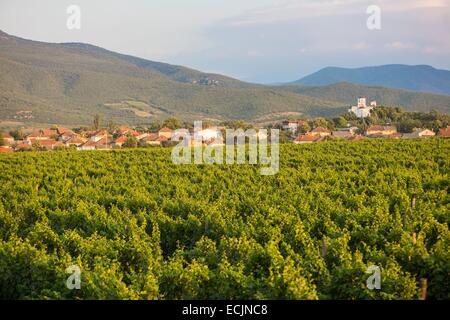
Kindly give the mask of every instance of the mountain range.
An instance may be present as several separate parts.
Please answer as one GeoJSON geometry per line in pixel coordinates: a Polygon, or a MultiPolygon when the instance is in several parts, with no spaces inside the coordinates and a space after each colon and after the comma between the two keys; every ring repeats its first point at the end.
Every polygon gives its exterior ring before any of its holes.
{"type": "Polygon", "coordinates": [[[23,39],[0,31],[0,126],[40,126],[51,124],[71,126],[91,124],[94,114],[101,114],[104,122],[111,120],[118,124],[147,124],[153,120],[175,116],[187,121],[204,119],[213,120],[241,119],[260,123],[292,117],[335,116],[346,111],[349,104],[354,103],[358,96],[365,95],[386,105],[401,106],[408,110],[426,111],[434,109],[444,112],[450,112],[450,96],[414,92],[395,89],[340,83],[321,87],[317,86],[309,87],[297,83],[279,86],[269,86],[247,83],[222,75],[205,73],[185,67],[156,62],[110,51],[90,44],[74,43],[48,43],[23,39]]]}
{"type": "Polygon", "coordinates": [[[364,85],[379,86],[389,87],[421,92],[425,92],[450,95],[450,71],[446,70],[439,70],[427,65],[421,65],[413,66],[396,64],[379,66],[359,68],[354,69],[333,67],[328,67],[292,83],[297,84],[311,86],[320,86],[329,85],[341,82],[346,82],[364,85]]]}

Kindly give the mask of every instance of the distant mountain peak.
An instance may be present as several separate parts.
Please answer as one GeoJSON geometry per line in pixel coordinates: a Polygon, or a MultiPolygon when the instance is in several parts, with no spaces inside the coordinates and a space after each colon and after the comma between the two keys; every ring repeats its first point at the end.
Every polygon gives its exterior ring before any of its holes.
{"type": "Polygon", "coordinates": [[[322,69],[293,83],[311,86],[319,86],[330,85],[342,82],[354,83],[364,85],[374,85],[416,91],[450,95],[450,71],[437,69],[429,65],[415,65],[391,64],[378,66],[355,68],[327,67],[322,69]]]}

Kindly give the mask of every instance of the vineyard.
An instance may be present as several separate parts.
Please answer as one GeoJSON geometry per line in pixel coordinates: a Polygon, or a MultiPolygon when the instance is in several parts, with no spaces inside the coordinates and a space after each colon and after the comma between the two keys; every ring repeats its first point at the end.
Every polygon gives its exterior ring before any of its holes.
{"type": "Polygon", "coordinates": [[[427,299],[450,299],[449,164],[450,140],[433,139],[422,141],[396,141],[368,140],[357,142],[334,141],[308,145],[281,145],[280,150],[280,170],[276,176],[261,176],[257,165],[176,165],[171,162],[171,149],[155,148],[151,149],[83,152],[65,151],[0,154],[0,299],[421,299],[420,279],[428,279],[427,299]],[[81,290],[66,288],[67,267],[77,265],[81,271],[81,290]],[[366,285],[367,269],[374,265],[381,269],[381,289],[370,290],[366,285]]]}

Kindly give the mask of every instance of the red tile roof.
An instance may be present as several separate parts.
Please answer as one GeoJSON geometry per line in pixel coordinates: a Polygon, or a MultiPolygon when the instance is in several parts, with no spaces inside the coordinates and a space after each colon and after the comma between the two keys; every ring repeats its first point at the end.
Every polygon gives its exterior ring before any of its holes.
{"type": "Polygon", "coordinates": [[[5,147],[0,147],[0,153],[8,153],[13,152],[15,151],[11,148],[5,147]]]}
{"type": "Polygon", "coordinates": [[[80,147],[93,147],[95,148],[97,144],[97,143],[91,140],[89,140],[80,147]]]}
{"type": "Polygon", "coordinates": [[[0,132],[0,134],[3,138],[7,139],[11,139],[13,138],[9,133],[5,132],[0,132]]]}
{"type": "Polygon", "coordinates": [[[450,137],[450,126],[447,126],[447,128],[443,128],[439,130],[439,136],[444,137],[450,137]]]}
{"type": "Polygon", "coordinates": [[[156,141],[158,138],[159,137],[157,133],[150,133],[150,134],[142,140],[147,141],[156,141]]]}
{"type": "Polygon", "coordinates": [[[48,129],[44,129],[40,130],[40,135],[44,137],[50,137],[56,135],[57,135],[57,131],[56,130],[48,129]]]}
{"type": "Polygon", "coordinates": [[[67,128],[61,127],[59,127],[56,129],[58,134],[63,134],[68,132],[72,132],[73,131],[67,128]]]}
{"type": "Polygon", "coordinates": [[[312,135],[306,134],[304,135],[300,135],[294,140],[297,142],[314,142],[322,138],[312,135]]]}
{"type": "Polygon", "coordinates": [[[160,142],[165,141],[170,140],[166,137],[164,136],[160,136],[155,140],[158,141],[162,141],[160,142]]]}
{"type": "Polygon", "coordinates": [[[369,131],[385,131],[396,130],[396,128],[392,126],[390,126],[374,125],[370,127],[366,130],[369,131]]]}
{"type": "Polygon", "coordinates": [[[80,145],[82,144],[87,140],[77,136],[72,136],[74,137],[69,138],[65,143],[69,145],[73,144],[74,145],[80,145]]]}
{"type": "Polygon", "coordinates": [[[21,150],[30,149],[31,147],[31,145],[24,143],[19,143],[21,144],[17,144],[15,147],[16,150],[21,150]]]}
{"type": "Polygon", "coordinates": [[[125,136],[121,136],[119,137],[113,142],[118,143],[125,143],[129,138],[125,136]]]}
{"type": "Polygon", "coordinates": [[[315,133],[327,133],[331,132],[327,129],[322,127],[318,127],[314,129],[310,132],[315,133]]]}

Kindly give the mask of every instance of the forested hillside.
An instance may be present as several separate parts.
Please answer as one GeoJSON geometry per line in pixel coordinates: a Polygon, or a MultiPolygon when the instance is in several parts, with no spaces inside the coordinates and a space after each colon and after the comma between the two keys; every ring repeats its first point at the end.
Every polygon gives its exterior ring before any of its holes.
{"type": "Polygon", "coordinates": [[[392,107],[400,107],[409,111],[439,111],[445,113],[450,113],[450,96],[409,91],[378,86],[366,86],[349,83],[341,83],[325,86],[303,86],[299,85],[285,86],[283,88],[290,91],[298,93],[302,95],[339,102],[348,105],[356,105],[355,97],[365,96],[370,100],[374,100],[382,105],[392,107]]]}
{"type": "Polygon", "coordinates": [[[71,126],[90,124],[95,113],[103,114],[105,119],[124,124],[140,124],[170,116],[176,116],[188,120],[211,119],[250,119],[282,112],[295,112],[308,115],[336,115],[344,110],[341,103],[303,96],[293,92],[244,83],[224,76],[208,74],[182,67],[155,62],[111,52],[101,48],[84,44],[56,44],[25,40],[0,32],[0,120],[24,122],[24,124],[50,124],[54,123],[71,126]],[[16,117],[19,111],[32,111],[33,119],[25,121],[16,117]],[[129,102],[140,105],[131,109],[127,106],[129,102]]]}
{"type": "Polygon", "coordinates": [[[143,59],[113,52],[92,45],[76,43],[57,44],[26,40],[0,32],[0,127],[4,121],[11,126],[34,126],[43,127],[55,124],[72,127],[91,124],[94,114],[101,114],[106,123],[112,121],[119,124],[134,125],[148,124],[156,119],[163,119],[174,116],[187,121],[200,120],[230,120],[243,119],[249,121],[265,122],[290,117],[315,117],[319,116],[334,117],[346,111],[359,95],[368,96],[387,106],[401,106],[410,111],[423,111],[438,110],[449,113],[450,107],[450,97],[381,88],[376,89],[361,87],[314,88],[267,86],[246,83],[221,75],[205,73],[187,68],[143,59]]]}
{"type": "Polygon", "coordinates": [[[280,172],[274,176],[261,176],[256,165],[172,165],[169,149],[103,151],[0,154],[0,299],[30,299],[43,298],[66,299],[372,299],[418,299],[420,295],[419,280],[428,279],[428,299],[450,299],[448,272],[450,267],[449,198],[449,156],[450,140],[434,139],[422,141],[393,141],[373,140],[349,143],[336,141],[310,145],[282,145],[280,152],[280,172]],[[77,264],[81,269],[81,290],[68,290],[66,267],[77,264]],[[372,264],[381,267],[381,291],[366,288],[367,270],[372,264]]]}

